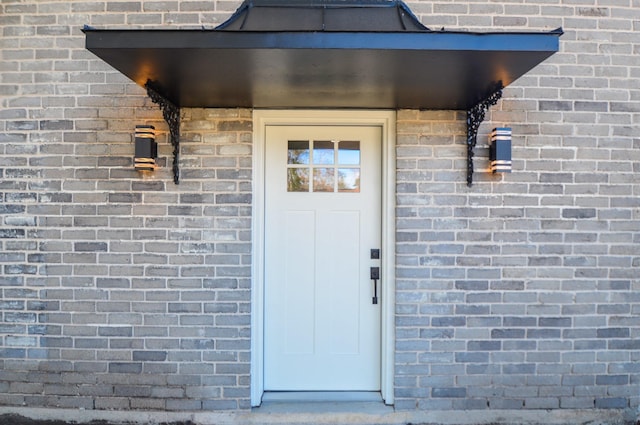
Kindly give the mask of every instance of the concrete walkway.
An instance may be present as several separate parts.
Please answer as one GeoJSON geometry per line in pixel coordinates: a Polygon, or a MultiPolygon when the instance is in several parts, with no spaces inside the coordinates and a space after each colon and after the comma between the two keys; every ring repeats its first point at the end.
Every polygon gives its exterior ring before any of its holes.
{"type": "Polygon", "coordinates": [[[640,425],[639,412],[611,410],[521,410],[488,411],[483,410],[471,411],[408,411],[397,412],[391,407],[366,403],[350,403],[344,404],[328,402],[324,403],[300,403],[295,406],[276,403],[246,412],[169,412],[113,411],[0,407],[0,425],[67,425],[71,424],[96,425],[121,425],[125,424],[148,425],[327,425],[404,425],[411,424],[442,425],[640,425]]]}

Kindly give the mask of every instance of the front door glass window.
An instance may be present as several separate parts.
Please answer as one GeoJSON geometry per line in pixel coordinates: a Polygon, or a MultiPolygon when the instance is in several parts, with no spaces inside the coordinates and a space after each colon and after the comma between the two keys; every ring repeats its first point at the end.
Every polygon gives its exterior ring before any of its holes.
{"type": "Polygon", "coordinates": [[[287,177],[287,192],[360,192],[360,141],[310,140],[289,140],[288,144],[287,177]]]}

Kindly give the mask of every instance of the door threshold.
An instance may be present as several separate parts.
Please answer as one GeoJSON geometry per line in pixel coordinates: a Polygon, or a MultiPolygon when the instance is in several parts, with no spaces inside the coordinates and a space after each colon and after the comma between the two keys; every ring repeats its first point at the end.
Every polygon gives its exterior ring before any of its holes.
{"type": "Polygon", "coordinates": [[[265,413],[272,414],[276,413],[295,414],[334,413],[348,413],[387,414],[394,411],[393,406],[386,406],[379,392],[341,391],[313,392],[265,392],[262,398],[262,404],[258,407],[253,409],[253,413],[265,413]]]}
{"type": "Polygon", "coordinates": [[[380,392],[374,391],[286,391],[267,391],[263,394],[262,401],[265,402],[377,402],[382,403],[382,398],[380,392]]]}

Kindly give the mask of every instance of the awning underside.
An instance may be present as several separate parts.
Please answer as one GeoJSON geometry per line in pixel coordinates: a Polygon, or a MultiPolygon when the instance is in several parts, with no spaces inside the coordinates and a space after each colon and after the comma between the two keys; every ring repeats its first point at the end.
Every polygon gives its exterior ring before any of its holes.
{"type": "Polygon", "coordinates": [[[213,30],[103,30],[86,28],[86,48],[141,86],[150,81],[159,93],[179,107],[329,108],[414,109],[468,109],[483,99],[499,85],[506,86],[529,71],[558,50],[560,31],[540,33],[480,33],[432,31],[421,25],[399,1],[329,2],[319,9],[314,5],[319,2],[293,2],[284,7],[271,0],[246,2],[228,22],[213,30]],[[384,11],[385,17],[358,20],[357,30],[346,31],[343,12],[352,14],[361,9],[375,16],[377,11],[384,11]],[[371,21],[375,24],[376,20],[394,23],[395,30],[387,28],[383,31],[366,28],[364,22],[371,21]],[[314,18],[301,22],[300,8],[315,12],[314,18]],[[328,21],[326,10],[330,10],[336,18],[328,21]],[[290,18],[278,24],[279,13],[290,18]],[[260,20],[259,6],[264,7],[264,20],[260,20]],[[389,15],[390,5],[395,5],[396,11],[389,15]],[[306,27],[292,29],[297,23],[306,27]]]}

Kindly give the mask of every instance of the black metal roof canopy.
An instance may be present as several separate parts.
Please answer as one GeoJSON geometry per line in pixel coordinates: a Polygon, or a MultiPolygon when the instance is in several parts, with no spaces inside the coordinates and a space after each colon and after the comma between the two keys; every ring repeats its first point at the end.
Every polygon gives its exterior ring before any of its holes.
{"type": "Polygon", "coordinates": [[[141,86],[150,82],[154,90],[178,107],[332,108],[413,109],[444,109],[467,110],[487,98],[496,87],[508,85],[557,51],[562,30],[536,33],[477,33],[453,31],[433,31],[421,24],[404,3],[398,0],[246,0],[229,20],[215,29],[153,30],[106,30],[86,28],[86,48],[141,86]]]}

